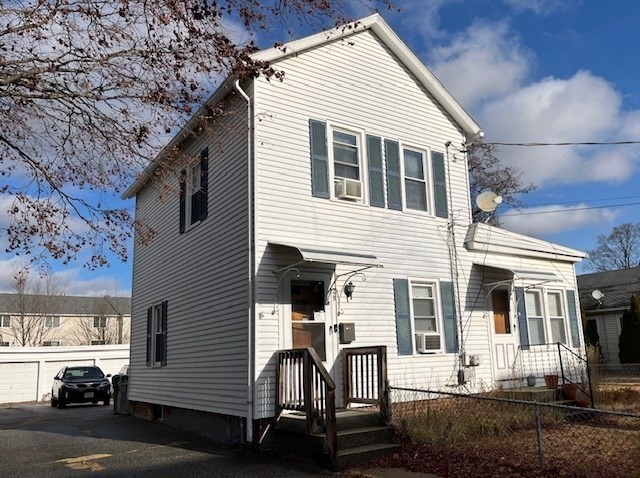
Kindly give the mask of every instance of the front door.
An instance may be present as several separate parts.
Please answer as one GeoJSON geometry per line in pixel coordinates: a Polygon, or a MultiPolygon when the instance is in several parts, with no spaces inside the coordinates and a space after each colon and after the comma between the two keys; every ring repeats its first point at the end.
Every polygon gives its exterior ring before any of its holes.
{"type": "Polygon", "coordinates": [[[495,379],[507,387],[509,384],[508,380],[513,379],[513,368],[515,364],[517,344],[515,321],[513,319],[510,312],[510,291],[506,288],[493,289],[491,297],[493,306],[492,322],[493,340],[493,356],[495,379]]]}
{"type": "Polygon", "coordinates": [[[288,281],[288,292],[285,304],[285,348],[300,348],[313,347],[323,362],[324,366],[330,373],[336,355],[333,329],[332,298],[328,291],[331,276],[323,274],[304,274],[297,278],[292,278],[288,281]]]}

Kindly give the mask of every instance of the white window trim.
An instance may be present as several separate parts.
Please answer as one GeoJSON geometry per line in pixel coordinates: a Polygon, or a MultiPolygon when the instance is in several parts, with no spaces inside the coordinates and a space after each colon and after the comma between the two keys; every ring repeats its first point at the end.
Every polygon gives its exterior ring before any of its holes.
{"type": "Polygon", "coordinates": [[[7,314],[4,314],[0,315],[0,327],[5,328],[10,328],[11,326],[12,316],[7,314]],[[7,323],[7,325],[5,325],[5,320],[7,323]]]}
{"type": "Polygon", "coordinates": [[[367,148],[366,141],[366,133],[364,129],[338,123],[328,122],[326,123],[328,166],[330,200],[338,202],[352,204],[369,205],[368,176],[367,148]],[[356,136],[357,140],[360,181],[362,185],[362,198],[356,201],[341,199],[337,198],[335,192],[335,174],[333,142],[333,132],[335,131],[356,136]]]}
{"type": "Polygon", "coordinates": [[[413,355],[426,355],[445,354],[445,345],[444,328],[442,306],[440,294],[440,284],[438,279],[416,278],[409,278],[408,282],[409,304],[413,355]],[[432,286],[433,293],[437,333],[427,333],[427,335],[439,336],[440,340],[440,348],[432,350],[426,353],[418,352],[415,345],[415,338],[416,334],[415,325],[415,318],[413,304],[413,285],[422,285],[420,284],[432,286]]]}
{"type": "MultiPolygon", "coordinates": [[[[152,305],[151,350],[151,367],[162,367],[162,357],[159,362],[156,359],[157,335],[163,335],[162,322],[162,302],[152,305]]],[[[166,344],[165,346],[165,354],[166,352],[166,344]]]]}
{"type": "Polygon", "coordinates": [[[201,183],[203,178],[200,178],[199,187],[196,191],[193,187],[194,170],[197,169],[200,171],[200,175],[202,175],[201,166],[201,158],[199,157],[186,166],[185,185],[185,219],[184,217],[185,232],[201,223],[200,219],[192,223],[191,221],[192,207],[192,196],[202,188],[201,183]]]}
{"type": "Polygon", "coordinates": [[[435,204],[434,189],[433,184],[431,158],[431,149],[427,147],[419,146],[410,143],[406,143],[399,141],[399,148],[401,180],[402,202],[402,210],[406,213],[427,216],[434,216],[435,204]],[[406,149],[423,154],[423,165],[425,178],[426,199],[427,207],[426,211],[408,208],[406,200],[406,189],[405,184],[406,178],[404,160],[404,150],[406,149]]]}
{"type": "Polygon", "coordinates": [[[564,345],[570,347],[570,338],[568,306],[566,298],[566,290],[559,287],[531,287],[526,289],[525,294],[525,309],[527,306],[526,294],[530,292],[535,292],[539,294],[543,325],[544,335],[544,344],[533,344],[531,336],[531,329],[529,321],[532,316],[527,308],[527,330],[530,345],[552,345],[557,342],[553,342],[551,323],[552,319],[550,313],[548,295],[550,293],[559,293],[562,305],[565,339],[564,345]]]}

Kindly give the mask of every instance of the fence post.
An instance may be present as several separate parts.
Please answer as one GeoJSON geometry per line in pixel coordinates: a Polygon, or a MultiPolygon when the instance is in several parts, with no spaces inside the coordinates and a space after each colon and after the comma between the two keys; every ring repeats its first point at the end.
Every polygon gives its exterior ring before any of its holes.
{"type": "Polygon", "coordinates": [[[533,406],[534,406],[534,411],[536,430],[537,441],[539,461],[540,468],[542,471],[545,467],[544,454],[544,450],[543,446],[541,425],[540,418],[539,407],[536,401],[533,406]]]}

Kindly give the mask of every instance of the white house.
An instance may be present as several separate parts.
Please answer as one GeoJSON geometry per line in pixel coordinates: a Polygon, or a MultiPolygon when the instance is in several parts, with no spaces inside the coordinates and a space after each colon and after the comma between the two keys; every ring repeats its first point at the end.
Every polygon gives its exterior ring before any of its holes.
{"type": "MultiPolygon", "coordinates": [[[[347,28],[324,32],[255,55],[285,73],[284,81],[226,79],[207,104],[223,104],[228,113],[202,128],[198,114],[123,196],[136,199],[136,218],[158,232],[151,244],[134,246],[130,398],[135,412],[196,428],[230,441],[258,443],[281,410],[334,403],[339,408],[356,402],[378,403],[385,376],[392,385],[474,391],[517,382],[528,370],[523,359],[533,345],[559,341],[578,352],[582,344],[574,267],[584,253],[481,224],[472,224],[465,145],[481,136],[480,128],[378,14],[347,28]],[[194,159],[161,183],[154,172],[175,148],[194,159]],[[302,403],[308,392],[318,399],[313,405],[302,403]],[[312,363],[308,376],[302,364],[312,363]]],[[[330,415],[332,405],[322,406],[317,413],[330,415]]]]}

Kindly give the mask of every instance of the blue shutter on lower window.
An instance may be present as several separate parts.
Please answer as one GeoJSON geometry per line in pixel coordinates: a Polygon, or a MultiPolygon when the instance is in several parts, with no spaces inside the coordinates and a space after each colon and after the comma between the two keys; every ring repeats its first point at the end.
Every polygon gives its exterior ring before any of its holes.
{"type": "Polygon", "coordinates": [[[385,140],[385,152],[387,172],[387,195],[388,209],[402,210],[402,189],[400,163],[399,146],[398,142],[390,140],[385,140]]]}
{"type": "Polygon", "coordinates": [[[528,334],[528,322],[526,310],[525,292],[523,287],[515,287],[515,293],[517,306],[518,322],[520,345],[521,350],[529,350],[529,346],[530,344],[528,334]]]}
{"type": "Polygon", "coordinates": [[[396,324],[396,328],[398,355],[413,355],[413,343],[411,331],[410,302],[409,304],[409,283],[407,279],[393,279],[395,304],[396,324]]]}
{"type": "Polygon", "coordinates": [[[434,212],[437,217],[447,218],[449,214],[448,213],[447,188],[446,183],[446,172],[445,167],[444,154],[439,152],[432,152],[431,156],[434,186],[435,210],[434,212]]]}
{"type": "Polygon", "coordinates": [[[383,167],[382,154],[382,142],[380,137],[367,135],[367,149],[369,185],[369,202],[371,206],[385,208],[384,187],[383,167]]]}
{"type": "Polygon", "coordinates": [[[573,347],[577,348],[581,346],[579,331],[578,315],[577,310],[576,303],[575,290],[567,290],[566,292],[569,315],[569,319],[572,342],[573,347]]]}
{"type": "Polygon", "coordinates": [[[311,171],[312,193],[313,197],[330,198],[329,181],[329,174],[328,155],[326,131],[326,123],[315,120],[310,120],[310,137],[311,159],[311,171]]]}
{"type": "Polygon", "coordinates": [[[161,353],[161,357],[160,361],[162,366],[166,366],[167,362],[167,321],[168,305],[168,301],[163,301],[161,305],[162,316],[161,321],[162,319],[162,344],[160,348],[161,353]]]}
{"type": "Polygon", "coordinates": [[[458,331],[456,322],[455,299],[453,285],[453,283],[448,281],[440,281],[440,289],[443,314],[445,353],[457,353],[459,350],[459,346],[458,331]]]}
{"type": "Polygon", "coordinates": [[[152,364],[151,360],[152,342],[152,336],[153,308],[149,307],[147,310],[147,335],[146,360],[146,364],[149,368],[152,364]]]}

